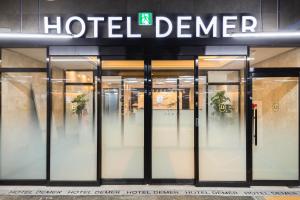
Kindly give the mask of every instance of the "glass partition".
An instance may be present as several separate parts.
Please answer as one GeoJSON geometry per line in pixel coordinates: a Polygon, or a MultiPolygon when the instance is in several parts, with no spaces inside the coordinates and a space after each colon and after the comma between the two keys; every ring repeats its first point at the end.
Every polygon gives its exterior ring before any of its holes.
{"type": "Polygon", "coordinates": [[[1,125],[0,178],[3,179],[46,179],[46,120],[47,100],[46,85],[47,81],[46,77],[46,73],[37,73],[22,72],[18,73],[1,73],[1,125]]]}
{"type": "Polygon", "coordinates": [[[199,59],[199,144],[199,181],[246,181],[246,139],[245,120],[244,97],[244,81],[243,77],[246,58],[235,56],[200,56],[199,59]]]}
{"type": "Polygon", "coordinates": [[[152,178],[157,179],[163,178],[172,179],[194,179],[194,174],[194,110],[194,64],[193,60],[182,60],[178,61],[172,60],[153,60],[151,64],[152,68],[152,178]]]}
{"type": "Polygon", "coordinates": [[[8,68],[13,72],[1,72],[0,76],[1,82],[0,89],[1,95],[0,99],[1,113],[0,156],[0,179],[5,180],[46,180],[46,153],[47,101],[47,88],[46,65],[46,49],[42,48],[3,48],[1,51],[1,69],[8,68]],[[30,72],[30,69],[24,70],[21,68],[43,68],[46,70],[41,69],[30,72]]]}
{"type": "Polygon", "coordinates": [[[84,56],[64,57],[50,57],[51,70],[52,92],[52,107],[51,130],[51,180],[88,181],[96,181],[97,167],[97,138],[95,120],[96,122],[96,82],[95,71],[97,68],[97,57],[82,57],[84,56]]]}
{"type": "Polygon", "coordinates": [[[144,176],[144,61],[122,60],[120,61],[106,60],[102,62],[102,75],[101,79],[102,83],[102,136],[102,178],[107,179],[143,178],[144,176]]]}
{"type": "Polygon", "coordinates": [[[299,77],[254,77],[252,82],[253,92],[253,105],[255,105],[254,116],[255,120],[254,122],[255,126],[253,142],[253,180],[298,180],[299,176],[299,107],[299,77]]]}

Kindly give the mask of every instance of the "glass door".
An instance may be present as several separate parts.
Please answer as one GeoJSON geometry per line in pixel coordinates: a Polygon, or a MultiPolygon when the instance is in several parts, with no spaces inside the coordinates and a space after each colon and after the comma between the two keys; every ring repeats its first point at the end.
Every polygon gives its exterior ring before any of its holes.
{"type": "Polygon", "coordinates": [[[97,114],[96,109],[97,96],[96,79],[97,81],[96,73],[98,61],[96,56],[54,56],[50,58],[51,73],[52,103],[51,134],[50,181],[54,182],[63,181],[88,181],[95,182],[97,179],[97,147],[96,118],[97,114]]]}
{"type": "Polygon", "coordinates": [[[253,154],[253,180],[258,181],[284,181],[299,180],[299,80],[298,73],[290,76],[282,76],[283,72],[281,70],[279,76],[275,75],[270,78],[270,74],[260,73],[253,74],[252,85],[252,102],[253,114],[252,118],[253,122],[252,148],[253,154]]]}
{"type": "Polygon", "coordinates": [[[101,174],[102,182],[110,182],[114,180],[118,180],[123,179],[123,182],[132,183],[132,182],[141,183],[144,178],[144,60],[102,60],[101,79],[101,107],[102,112],[101,123],[102,148],[101,151],[101,174]]]}
{"type": "Polygon", "coordinates": [[[199,178],[200,185],[204,185],[216,182],[235,182],[246,183],[246,149],[245,106],[244,92],[245,88],[244,78],[246,62],[246,56],[199,56],[198,97],[198,108],[199,118],[198,122],[199,132],[199,178]]]}
{"type": "Polygon", "coordinates": [[[194,60],[154,60],[151,62],[152,72],[152,89],[151,91],[152,109],[152,179],[194,179],[194,95],[194,60]]]}

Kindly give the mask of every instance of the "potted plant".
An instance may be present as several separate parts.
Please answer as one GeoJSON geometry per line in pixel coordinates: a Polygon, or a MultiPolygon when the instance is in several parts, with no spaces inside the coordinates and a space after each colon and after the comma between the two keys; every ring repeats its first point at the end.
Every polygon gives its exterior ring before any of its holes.
{"type": "Polygon", "coordinates": [[[89,99],[88,99],[86,94],[80,94],[76,96],[71,102],[73,104],[73,108],[72,109],[73,113],[77,115],[78,117],[79,122],[81,122],[83,113],[83,111],[87,110],[86,109],[87,103],[89,99]]]}
{"type": "Polygon", "coordinates": [[[233,108],[231,102],[230,98],[225,95],[225,91],[223,90],[218,92],[213,96],[212,96],[210,100],[210,105],[214,108],[213,115],[215,114],[222,118],[226,115],[224,114],[232,113],[233,108]]]}

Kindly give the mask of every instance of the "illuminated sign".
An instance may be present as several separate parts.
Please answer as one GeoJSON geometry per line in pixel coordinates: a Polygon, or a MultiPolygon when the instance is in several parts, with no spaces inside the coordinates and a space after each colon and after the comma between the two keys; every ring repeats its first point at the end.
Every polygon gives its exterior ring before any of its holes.
{"type": "Polygon", "coordinates": [[[146,27],[153,26],[154,30],[153,38],[166,38],[170,37],[181,38],[206,38],[231,37],[231,33],[240,32],[244,33],[251,32],[256,32],[257,20],[254,16],[246,15],[234,15],[212,16],[207,19],[206,17],[198,16],[189,16],[189,15],[173,17],[172,18],[165,16],[153,16],[151,12],[142,12],[138,14],[138,24],[133,22],[133,17],[129,16],[90,16],[88,17],[72,16],[63,21],[61,16],[52,17],[44,16],[44,33],[48,34],[49,33],[60,34],[63,32],[72,35],[76,38],[86,37],[87,38],[98,38],[104,36],[99,36],[99,29],[104,27],[107,32],[106,38],[141,38],[143,37],[142,33],[139,33],[137,28],[132,26],[144,26],[146,27]],[[87,32],[92,30],[93,35],[87,37],[87,32]],[[76,31],[72,29],[75,23],[76,25],[76,31]],[[98,24],[102,23],[101,26],[98,24]]]}
{"type": "Polygon", "coordinates": [[[138,24],[141,26],[151,26],[153,23],[153,14],[150,12],[142,12],[138,13],[138,24]]]}

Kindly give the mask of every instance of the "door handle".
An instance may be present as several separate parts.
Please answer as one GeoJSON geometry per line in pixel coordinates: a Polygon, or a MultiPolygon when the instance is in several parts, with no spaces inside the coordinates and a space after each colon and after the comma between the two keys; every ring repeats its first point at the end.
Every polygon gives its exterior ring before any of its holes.
{"type": "Polygon", "coordinates": [[[253,113],[253,121],[254,127],[253,125],[254,135],[254,145],[257,146],[258,142],[257,127],[257,108],[254,108],[253,113]]]}

